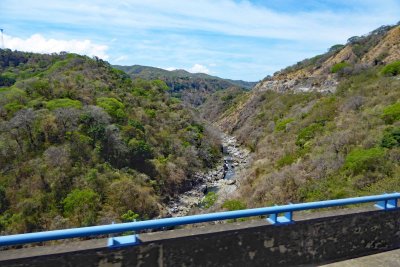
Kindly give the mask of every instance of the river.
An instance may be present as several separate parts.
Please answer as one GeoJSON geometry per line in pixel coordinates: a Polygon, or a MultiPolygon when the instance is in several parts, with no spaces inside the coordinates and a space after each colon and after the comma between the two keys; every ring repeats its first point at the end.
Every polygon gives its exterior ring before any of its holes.
{"type": "Polygon", "coordinates": [[[221,139],[222,139],[223,159],[216,167],[206,172],[196,174],[196,178],[199,182],[195,187],[169,202],[167,206],[167,211],[171,217],[186,216],[195,206],[197,208],[208,192],[215,192],[219,200],[228,198],[240,185],[240,180],[237,174],[248,165],[250,158],[250,153],[247,149],[240,147],[235,137],[224,134],[222,134],[221,139]]]}

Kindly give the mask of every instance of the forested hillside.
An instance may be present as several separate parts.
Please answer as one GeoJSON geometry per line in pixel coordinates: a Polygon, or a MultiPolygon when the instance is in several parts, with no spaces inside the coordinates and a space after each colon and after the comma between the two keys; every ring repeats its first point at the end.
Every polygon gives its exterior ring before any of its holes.
{"type": "Polygon", "coordinates": [[[176,70],[170,71],[158,68],[136,65],[132,66],[114,66],[117,68],[126,72],[133,79],[138,79],[150,80],[159,79],[164,81],[170,89],[171,95],[180,99],[191,106],[197,107],[204,103],[207,98],[214,92],[228,89],[232,89],[244,91],[249,90],[257,83],[253,82],[249,82],[238,80],[234,80],[224,79],[202,73],[190,73],[184,70],[176,70]]]}
{"type": "Polygon", "coordinates": [[[133,81],[123,72],[113,68],[107,63],[97,58],[93,59],[78,55],[65,53],[46,55],[0,50],[0,229],[2,233],[18,233],[77,226],[81,226],[155,217],[163,212],[163,203],[195,182],[193,174],[201,169],[212,166],[221,157],[218,137],[214,135],[184,107],[180,100],[169,96],[167,85],[161,80],[146,81],[138,79],[133,81]]]}
{"type": "Polygon", "coordinates": [[[254,161],[245,176],[237,198],[251,206],[262,206],[277,203],[297,202],[338,198],[396,191],[400,190],[400,58],[399,50],[400,41],[400,25],[382,27],[364,36],[350,38],[347,44],[334,46],[325,54],[301,62],[264,79],[250,93],[224,92],[213,96],[204,104],[207,108],[203,112],[203,117],[211,117],[226,131],[237,136],[242,143],[254,151],[254,161]]]}

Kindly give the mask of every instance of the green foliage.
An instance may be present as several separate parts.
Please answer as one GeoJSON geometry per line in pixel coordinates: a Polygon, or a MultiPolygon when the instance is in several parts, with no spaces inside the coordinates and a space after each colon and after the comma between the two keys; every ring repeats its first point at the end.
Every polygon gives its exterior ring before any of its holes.
{"type": "Polygon", "coordinates": [[[345,45],[339,44],[335,44],[337,45],[334,45],[328,49],[328,52],[335,52],[340,50],[345,47],[343,46],[345,45]]]}
{"type": "Polygon", "coordinates": [[[214,192],[209,192],[204,198],[201,202],[201,204],[200,205],[205,208],[209,208],[213,206],[217,200],[218,198],[217,194],[214,192]]]}
{"type": "Polygon", "coordinates": [[[232,200],[228,200],[223,203],[222,207],[230,211],[241,210],[246,209],[247,207],[247,205],[243,202],[239,200],[235,199],[230,199],[232,200]]]}
{"type": "Polygon", "coordinates": [[[399,147],[400,145],[400,127],[395,127],[397,128],[389,128],[385,130],[384,135],[381,141],[381,147],[388,148],[399,147]]]}
{"type": "Polygon", "coordinates": [[[384,123],[390,124],[394,123],[396,121],[400,120],[400,102],[390,105],[384,108],[382,114],[382,119],[386,122],[384,123]]]}
{"type": "Polygon", "coordinates": [[[386,153],[384,149],[379,147],[367,149],[357,148],[352,150],[347,156],[345,160],[344,168],[350,171],[354,175],[367,171],[374,171],[380,168],[384,162],[386,153]]]}
{"type": "Polygon", "coordinates": [[[87,226],[95,224],[100,206],[100,199],[99,195],[90,189],[86,189],[80,190],[81,189],[76,189],[67,195],[67,197],[63,200],[63,204],[65,215],[72,219],[77,221],[81,226],[87,226]]]}
{"type": "Polygon", "coordinates": [[[96,100],[97,105],[101,107],[110,115],[118,120],[121,120],[127,117],[126,116],[124,109],[125,109],[125,105],[123,103],[116,99],[111,97],[101,97],[96,100]]]}
{"type": "Polygon", "coordinates": [[[294,118],[287,118],[282,120],[281,120],[277,122],[275,127],[275,131],[285,131],[286,129],[287,124],[288,124],[294,121],[294,118]]]}
{"type": "Polygon", "coordinates": [[[132,156],[137,158],[141,160],[144,160],[152,157],[152,149],[150,145],[143,140],[139,140],[135,138],[133,138],[129,140],[128,146],[132,154],[132,156]]]}
{"type": "Polygon", "coordinates": [[[150,118],[156,118],[157,113],[156,110],[148,108],[147,109],[146,107],[145,112],[150,118]]]}
{"type": "Polygon", "coordinates": [[[337,99],[334,95],[330,97],[324,97],[319,100],[313,107],[309,114],[307,114],[307,120],[313,123],[318,123],[322,125],[324,125],[329,121],[333,120],[335,117],[337,113],[337,99]]]}
{"type": "Polygon", "coordinates": [[[285,155],[276,161],[276,167],[280,169],[281,168],[284,166],[289,165],[295,162],[299,157],[297,154],[298,153],[290,153],[285,155]]]}
{"type": "Polygon", "coordinates": [[[14,101],[9,103],[4,106],[5,110],[10,114],[14,114],[15,112],[24,108],[25,108],[25,106],[16,101],[14,101]]]}
{"type": "Polygon", "coordinates": [[[73,100],[68,98],[64,98],[60,99],[54,99],[49,101],[45,104],[47,109],[52,110],[54,110],[60,108],[74,108],[78,109],[82,108],[82,104],[81,102],[77,100],[73,100]]]}
{"type": "Polygon", "coordinates": [[[314,138],[317,134],[323,130],[323,126],[319,123],[314,123],[304,128],[298,133],[296,141],[296,145],[300,147],[304,147],[306,143],[314,138]]]}
{"type": "MultiPolygon", "coordinates": [[[[228,200],[223,203],[222,208],[224,208],[228,210],[229,211],[233,211],[246,209],[247,207],[246,203],[242,202],[241,200],[235,199],[230,199],[232,200],[228,200]]],[[[245,221],[248,219],[246,218],[238,218],[240,219],[236,219],[228,220],[228,222],[234,222],[238,221],[240,222],[245,221]]]]}
{"type": "Polygon", "coordinates": [[[2,74],[1,76],[0,74],[0,87],[5,86],[12,86],[16,81],[14,77],[11,77],[7,75],[2,74]]]}
{"type": "Polygon", "coordinates": [[[128,210],[127,212],[122,215],[121,214],[121,218],[122,222],[133,222],[138,220],[140,216],[131,210],[128,210]]]}
{"type": "Polygon", "coordinates": [[[344,69],[345,68],[350,66],[350,64],[346,62],[340,62],[342,63],[338,63],[332,66],[331,69],[331,73],[337,73],[344,69]]]}
{"type": "Polygon", "coordinates": [[[12,77],[17,82],[9,87],[0,87],[0,230],[9,233],[18,233],[96,224],[97,222],[123,219],[129,220],[135,217],[129,210],[137,212],[143,218],[152,218],[159,214],[161,201],[176,195],[184,189],[194,173],[212,165],[220,159],[219,141],[191,112],[178,102],[170,99],[166,84],[162,81],[134,81],[102,60],[67,53],[44,55],[0,49],[0,71],[2,77],[12,77]],[[187,146],[182,145],[183,140],[187,142],[187,146]],[[159,164],[155,159],[162,159],[159,164]]]}
{"type": "Polygon", "coordinates": [[[6,191],[4,187],[2,186],[0,186],[0,213],[3,213],[6,209],[7,211],[7,209],[9,205],[6,195],[6,191]]]}
{"type": "Polygon", "coordinates": [[[389,64],[385,66],[382,70],[382,74],[388,76],[395,76],[400,74],[400,61],[396,61],[394,62],[389,64]]]}

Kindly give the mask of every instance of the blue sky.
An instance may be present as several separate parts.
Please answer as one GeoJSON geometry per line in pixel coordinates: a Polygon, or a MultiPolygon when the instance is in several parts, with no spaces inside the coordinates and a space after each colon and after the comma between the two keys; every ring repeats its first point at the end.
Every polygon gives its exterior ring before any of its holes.
{"type": "Polygon", "coordinates": [[[334,1],[306,0],[256,0],[250,1],[220,0],[79,0],[29,1],[25,0],[0,0],[0,28],[4,28],[5,47],[21,50],[47,53],[63,51],[74,52],[91,56],[95,55],[107,60],[113,64],[128,65],[139,64],[171,69],[177,68],[195,72],[203,72],[226,78],[256,81],[300,60],[325,52],[332,45],[345,42],[350,37],[367,33],[380,26],[394,24],[400,20],[400,0],[338,0],[334,1]]]}

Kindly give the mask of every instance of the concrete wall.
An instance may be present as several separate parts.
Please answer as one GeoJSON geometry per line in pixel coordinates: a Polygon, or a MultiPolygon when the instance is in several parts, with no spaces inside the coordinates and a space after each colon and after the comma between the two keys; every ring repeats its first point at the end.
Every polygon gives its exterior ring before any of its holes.
{"type": "Polygon", "coordinates": [[[143,243],[139,246],[117,249],[109,249],[105,247],[106,240],[102,239],[78,242],[58,246],[29,248],[5,251],[0,252],[0,266],[54,266],[58,267],[69,266],[218,266],[285,266],[307,264],[312,265],[376,253],[400,247],[400,210],[388,211],[356,211],[352,210],[350,214],[342,214],[331,216],[332,212],[325,214],[312,214],[303,218],[297,216],[295,224],[278,226],[270,225],[264,221],[257,221],[212,225],[196,228],[144,234],[140,236],[143,243]]]}

